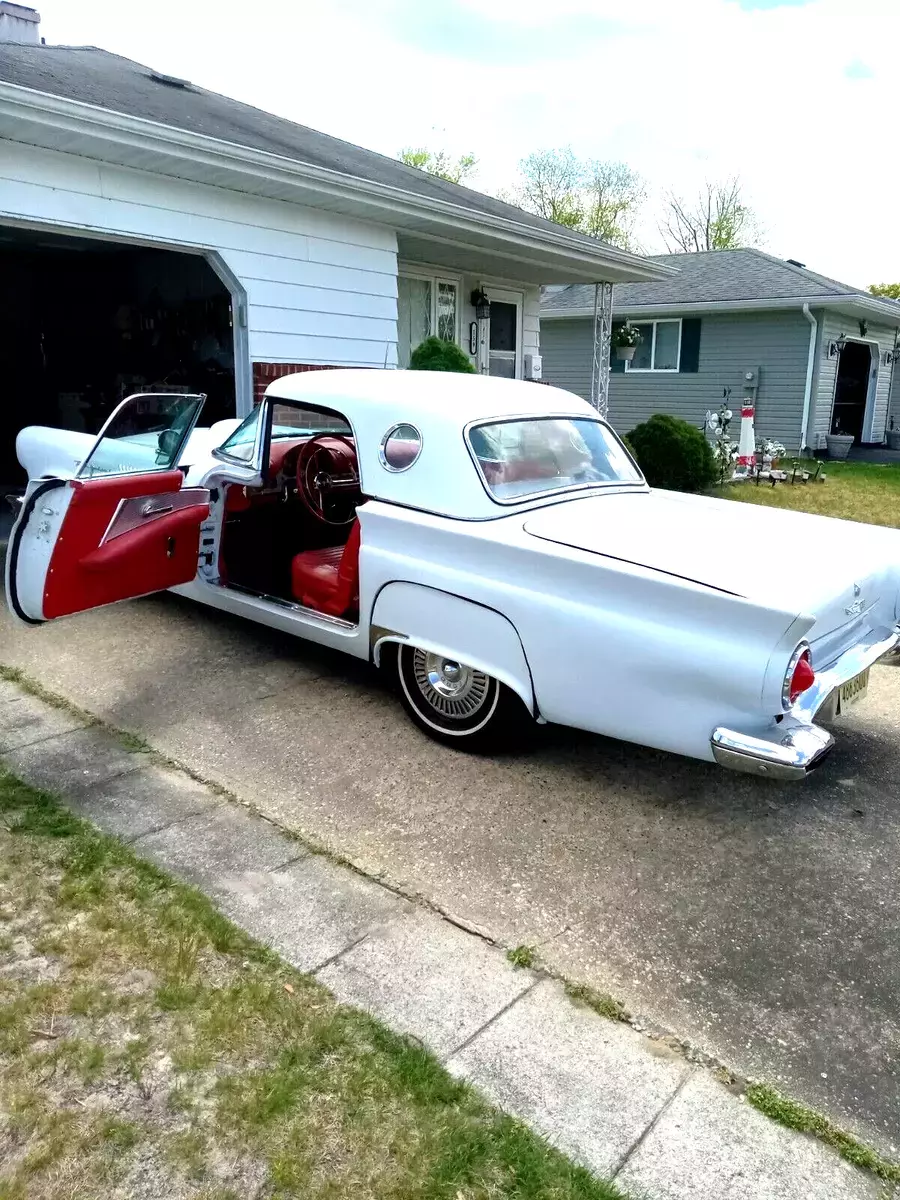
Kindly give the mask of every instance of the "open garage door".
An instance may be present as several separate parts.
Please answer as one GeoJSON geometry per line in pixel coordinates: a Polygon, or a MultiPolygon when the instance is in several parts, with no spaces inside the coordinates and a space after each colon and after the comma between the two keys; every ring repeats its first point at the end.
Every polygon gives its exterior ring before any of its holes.
{"type": "Polygon", "coordinates": [[[0,493],[24,488],[25,479],[14,455],[15,434],[25,425],[40,424],[96,433],[122,398],[135,391],[207,392],[204,423],[235,415],[235,371],[231,295],[202,255],[146,248],[110,241],[65,236],[0,225],[0,440],[0,493]]]}

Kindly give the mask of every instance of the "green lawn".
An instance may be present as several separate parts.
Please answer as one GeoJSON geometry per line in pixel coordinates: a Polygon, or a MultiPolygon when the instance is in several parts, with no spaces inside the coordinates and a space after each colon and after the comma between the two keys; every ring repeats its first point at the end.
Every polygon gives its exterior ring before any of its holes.
{"type": "Polygon", "coordinates": [[[577,1167],[515,1121],[495,1111],[450,1076],[428,1052],[356,1011],[340,1007],[322,987],[291,969],[224,920],[204,897],[139,860],[122,845],[74,818],[52,799],[0,771],[0,1199],[44,1200],[140,1195],[143,1200],[303,1197],[312,1200],[612,1200],[620,1194],[577,1167]]]}
{"type": "MultiPolygon", "coordinates": [[[[823,483],[780,483],[773,487],[765,482],[730,485],[719,490],[716,494],[738,501],[798,510],[851,520],[896,527],[900,527],[900,466],[857,463],[825,463],[822,468],[827,480],[823,483]]],[[[816,463],[804,463],[808,469],[815,469],[816,463]]]]}

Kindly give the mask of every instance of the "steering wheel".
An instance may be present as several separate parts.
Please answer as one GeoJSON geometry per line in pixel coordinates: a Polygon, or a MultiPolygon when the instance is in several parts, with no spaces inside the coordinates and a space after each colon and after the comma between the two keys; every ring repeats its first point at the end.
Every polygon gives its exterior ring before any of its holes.
{"type": "Polygon", "coordinates": [[[313,436],[303,445],[297,460],[296,473],[298,493],[303,504],[315,519],[327,525],[340,526],[349,524],[354,520],[356,507],[361,497],[357,457],[354,445],[343,435],[329,434],[313,436]]]}

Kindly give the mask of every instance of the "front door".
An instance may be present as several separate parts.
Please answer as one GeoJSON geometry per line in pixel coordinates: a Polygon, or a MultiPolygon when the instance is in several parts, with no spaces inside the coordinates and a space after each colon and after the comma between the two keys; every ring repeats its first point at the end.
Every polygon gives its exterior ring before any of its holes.
{"type": "Polygon", "coordinates": [[[866,413],[873,367],[873,359],[870,344],[848,340],[840,352],[837,369],[834,405],[832,417],[831,433],[852,435],[857,444],[864,440],[866,413]]]}
{"type": "Polygon", "coordinates": [[[489,374],[507,378],[522,378],[522,360],[521,356],[522,334],[521,326],[523,301],[520,293],[486,289],[490,305],[489,374]]]}
{"type": "MultiPolygon", "coordinates": [[[[32,476],[9,544],[6,575],[7,600],[11,611],[23,621],[34,624],[191,582],[197,571],[201,523],[209,516],[209,491],[203,488],[183,488],[184,475],[176,464],[199,415],[205,396],[174,394],[145,394],[128,397],[115,411],[71,478],[48,477],[34,465],[41,457],[41,436],[45,435],[48,463],[59,456],[59,430],[30,429],[20,436],[28,448],[32,476]]],[[[81,447],[72,442],[76,455],[81,447]]]]}

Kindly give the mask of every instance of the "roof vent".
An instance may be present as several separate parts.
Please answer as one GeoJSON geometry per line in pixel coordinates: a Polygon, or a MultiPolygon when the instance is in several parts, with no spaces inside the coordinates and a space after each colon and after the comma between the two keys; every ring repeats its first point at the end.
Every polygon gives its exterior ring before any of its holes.
{"type": "Polygon", "coordinates": [[[797,260],[790,258],[784,260],[789,264],[799,268],[806,268],[806,264],[797,260]]]}
{"type": "Polygon", "coordinates": [[[182,78],[151,70],[150,73],[150,78],[157,82],[173,87],[185,89],[190,87],[190,82],[182,78]]]}
{"type": "Polygon", "coordinates": [[[40,14],[32,8],[14,3],[9,0],[0,0],[0,43],[40,44],[39,30],[40,14]]]}

